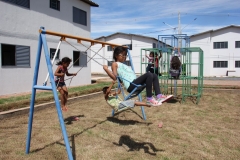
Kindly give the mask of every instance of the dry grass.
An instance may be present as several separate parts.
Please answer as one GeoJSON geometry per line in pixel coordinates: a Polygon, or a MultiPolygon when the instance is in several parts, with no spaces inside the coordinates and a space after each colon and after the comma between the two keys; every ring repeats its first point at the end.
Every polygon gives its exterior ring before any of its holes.
{"type": "MultiPolygon", "coordinates": [[[[134,160],[158,159],[167,160],[190,159],[215,159],[219,160],[234,159],[239,159],[240,155],[240,106],[239,102],[240,90],[209,90],[205,90],[198,106],[193,104],[191,100],[187,100],[185,104],[181,104],[177,101],[173,100],[165,103],[160,107],[144,108],[147,116],[147,122],[138,117],[142,115],[139,107],[135,107],[134,112],[130,111],[123,112],[115,118],[111,117],[111,110],[103,99],[101,94],[94,99],[88,99],[70,103],[69,104],[70,111],[63,113],[71,146],[75,143],[75,149],[73,149],[73,155],[78,160],[103,159],[120,160],[125,160],[129,159],[134,160]],[[78,121],[72,121],[72,116],[77,116],[81,119],[78,121]],[[159,129],[158,124],[163,121],[163,127],[159,129]]],[[[34,116],[30,154],[26,155],[25,150],[28,121],[28,115],[22,115],[1,120],[0,127],[0,159],[9,159],[13,160],[28,159],[41,159],[58,160],[67,159],[67,153],[64,144],[55,106],[35,112],[34,116]]]]}

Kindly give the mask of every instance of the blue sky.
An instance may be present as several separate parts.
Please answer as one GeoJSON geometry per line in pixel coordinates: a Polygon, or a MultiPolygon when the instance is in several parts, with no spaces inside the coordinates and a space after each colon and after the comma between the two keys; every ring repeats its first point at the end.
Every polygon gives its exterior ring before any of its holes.
{"type": "Polygon", "coordinates": [[[190,35],[234,24],[235,25],[240,25],[240,4],[239,0],[164,0],[115,0],[117,1],[109,0],[91,0],[99,5],[99,7],[91,7],[91,38],[97,38],[103,36],[107,36],[114,33],[119,32],[144,35],[157,38],[158,35],[173,34],[178,32],[178,12],[180,12],[180,18],[181,22],[182,34],[190,35]]]}

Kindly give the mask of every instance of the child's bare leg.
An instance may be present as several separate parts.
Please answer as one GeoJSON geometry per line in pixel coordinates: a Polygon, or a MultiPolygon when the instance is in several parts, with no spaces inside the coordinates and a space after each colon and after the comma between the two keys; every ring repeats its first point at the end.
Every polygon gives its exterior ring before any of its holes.
{"type": "Polygon", "coordinates": [[[63,88],[62,87],[58,87],[58,90],[60,93],[61,107],[63,111],[66,111],[65,102],[65,97],[64,93],[65,95],[63,88]]]}
{"type": "Polygon", "coordinates": [[[144,102],[135,101],[135,105],[137,106],[141,106],[152,107],[144,102]]]}
{"type": "Polygon", "coordinates": [[[68,91],[66,86],[63,86],[62,88],[64,92],[64,104],[66,111],[68,109],[66,104],[67,104],[68,95],[68,91]]]}

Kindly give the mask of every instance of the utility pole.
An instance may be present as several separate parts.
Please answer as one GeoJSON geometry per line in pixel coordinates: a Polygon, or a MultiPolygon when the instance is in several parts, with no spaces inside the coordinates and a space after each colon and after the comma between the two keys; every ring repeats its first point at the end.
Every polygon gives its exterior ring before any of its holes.
{"type": "MultiPolygon", "coordinates": [[[[182,34],[181,26],[180,17],[180,12],[178,12],[178,33],[179,35],[182,34]]],[[[181,39],[182,38],[178,39],[178,47],[180,47],[181,49],[182,45],[182,40],[181,39]]]]}

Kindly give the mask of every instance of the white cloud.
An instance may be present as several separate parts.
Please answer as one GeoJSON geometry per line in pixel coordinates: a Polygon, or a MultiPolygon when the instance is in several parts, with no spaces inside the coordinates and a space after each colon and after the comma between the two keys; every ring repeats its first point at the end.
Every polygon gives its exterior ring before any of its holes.
{"type": "MultiPolygon", "coordinates": [[[[92,21],[92,26],[91,31],[94,38],[96,33],[98,35],[111,34],[117,32],[121,32],[137,34],[142,34],[155,37],[158,33],[163,34],[173,34],[173,30],[165,30],[170,28],[161,22],[166,22],[170,24],[175,27],[179,26],[178,25],[178,12],[181,12],[181,23],[185,23],[188,25],[186,29],[184,29],[184,33],[188,33],[189,35],[198,33],[213,29],[215,29],[230,25],[227,17],[225,16],[228,14],[236,16],[234,20],[237,19],[235,24],[240,23],[240,13],[230,13],[233,12],[238,12],[240,8],[239,2],[232,0],[170,0],[166,1],[154,0],[141,0],[143,1],[135,0],[123,0],[119,1],[105,0],[93,0],[101,6],[98,8],[92,8],[92,16],[91,14],[92,21]],[[218,18],[217,25],[214,20],[209,20],[209,16],[214,16],[218,18]],[[195,17],[199,17],[197,21],[193,23],[192,21],[195,17]],[[227,22],[221,22],[225,17],[227,22]],[[153,32],[161,30],[161,32],[153,32]],[[150,34],[143,34],[148,32],[150,34]]],[[[185,24],[181,25],[185,27],[185,24]]]]}

